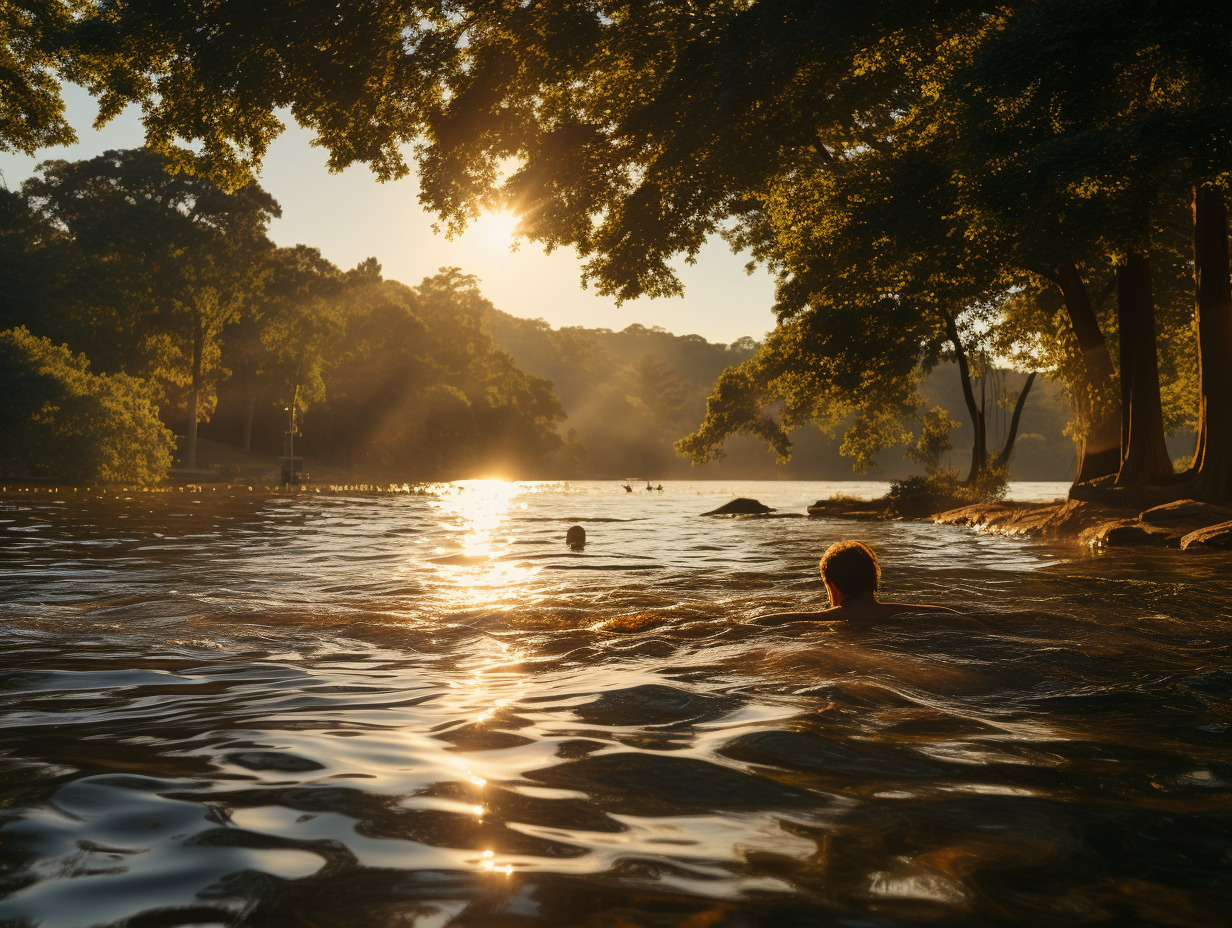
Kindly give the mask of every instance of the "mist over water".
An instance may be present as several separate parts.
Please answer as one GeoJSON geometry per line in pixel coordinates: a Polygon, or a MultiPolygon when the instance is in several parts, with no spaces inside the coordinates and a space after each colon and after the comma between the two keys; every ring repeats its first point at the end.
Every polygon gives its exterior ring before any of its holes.
{"type": "MultiPolygon", "coordinates": [[[[0,502],[0,924],[65,928],[93,925],[601,926],[1218,924],[1232,904],[1232,663],[1227,556],[1155,551],[1105,554],[929,524],[699,517],[736,495],[796,513],[836,491],[874,497],[881,484],[670,482],[660,494],[612,483],[518,484],[479,481],[438,488],[425,495],[43,494],[0,502]],[[915,617],[865,629],[824,622],[761,623],[759,615],[825,606],[815,563],[824,546],[850,536],[870,543],[882,558],[885,597],[951,604],[968,618],[915,617]],[[587,547],[571,552],[564,531],[584,525],[587,547]]],[[[1064,487],[1017,485],[1017,496],[1050,498],[1064,487]]]]}

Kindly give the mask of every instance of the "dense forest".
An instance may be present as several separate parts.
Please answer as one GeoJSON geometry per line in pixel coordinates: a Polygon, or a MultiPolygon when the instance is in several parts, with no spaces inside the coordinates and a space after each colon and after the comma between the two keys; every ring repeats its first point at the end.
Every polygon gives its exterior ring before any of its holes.
{"type": "Polygon", "coordinates": [[[205,179],[169,172],[164,158],[147,151],[115,151],[81,162],[50,161],[16,193],[0,190],[0,273],[6,298],[0,309],[0,377],[5,399],[0,415],[0,464],[6,472],[87,482],[155,482],[165,476],[172,454],[172,429],[180,436],[180,463],[187,472],[197,471],[198,434],[266,455],[282,455],[292,424],[314,467],[348,480],[433,480],[484,473],[531,475],[560,468],[570,452],[555,427],[565,414],[548,381],[526,375],[485,333],[482,319],[491,309],[473,278],[448,268],[412,287],[383,278],[374,260],[343,272],[310,246],[274,247],[265,232],[279,206],[254,183],[229,193],[205,179]]]}
{"type": "MultiPolygon", "coordinates": [[[[522,236],[547,248],[572,247],[583,259],[585,281],[619,299],[680,292],[676,268],[717,235],[777,275],[776,328],[755,354],[720,373],[700,425],[676,447],[698,462],[717,459],[735,436],[753,435],[786,460],[801,425],[840,431],[843,452],[864,466],[903,441],[919,466],[939,472],[958,416],[973,430],[964,483],[977,488],[1001,480],[1039,380],[1054,380],[1067,399],[1077,481],[1104,490],[1232,502],[1232,286],[1226,194],[1232,183],[1232,5],[1204,0],[1042,0],[867,2],[836,0],[727,0],[697,5],[594,0],[549,4],[343,0],[328,7],[178,1],[121,5],[87,1],[38,4],[39,15],[10,16],[0,109],[0,145],[28,152],[69,138],[58,82],[71,78],[97,95],[103,122],[131,103],[141,107],[149,147],[163,154],[181,182],[208,177],[234,197],[235,207],[184,227],[181,246],[209,256],[194,277],[173,261],[136,265],[104,256],[74,279],[139,295],[159,280],[183,278],[203,296],[133,314],[153,326],[139,338],[90,344],[87,354],[101,374],[138,370],[178,389],[191,434],[222,363],[219,319],[227,318],[246,279],[227,249],[192,238],[204,229],[249,235],[269,208],[251,182],[286,113],[314,132],[335,170],[364,162],[383,180],[406,175],[415,159],[423,202],[453,231],[492,208],[513,209],[522,236]],[[977,388],[985,358],[1005,358],[1027,375],[1011,402],[1005,443],[993,441],[988,393],[977,388]],[[956,367],[963,402],[954,409],[930,409],[920,386],[944,362],[956,367]],[[1195,433],[1192,453],[1175,455],[1168,434],[1195,433]]],[[[515,407],[514,420],[550,438],[561,409],[515,407]]],[[[67,227],[50,174],[31,221],[67,227]]],[[[450,402],[483,411],[479,397],[451,384],[450,402]]],[[[93,395],[130,390],[100,381],[93,395]]]]}
{"type": "MultiPolygon", "coordinates": [[[[0,458],[6,471],[90,482],[159,480],[172,462],[172,432],[179,434],[180,465],[216,478],[195,460],[198,436],[268,457],[283,455],[294,405],[297,452],[317,475],[350,480],[425,480],[489,473],[549,477],[777,477],[841,479],[852,475],[852,460],[840,457],[837,431],[799,430],[796,460],[781,465],[752,437],[730,441],[724,459],[697,470],[673,446],[705,417],[707,395],[724,369],[748,362],[762,346],[747,337],[727,346],[634,324],[621,332],[577,327],[553,330],[545,322],[517,319],[490,306],[474,278],[449,268],[413,287],[384,279],[373,260],[343,272],[310,246],[276,248],[265,231],[279,206],[254,183],[230,194],[204,179],[169,173],[161,155],[123,150],[80,162],[50,161],[16,193],[0,192],[0,271],[8,298],[0,312],[0,373],[5,389],[0,458]]],[[[1062,435],[1057,403],[1035,399],[1026,416],[1016,473],[1029,478],[1063,479],[1072,467],[1072,449],[1062,435]]],[[[958,380],[949,366],[927,380],[921,393],[928,403],[956,409],[958,380]]],[[[899,447],[865,463],[879,476],[901,476],[909,470],[899,447]]],[[[970,446],[970,428],[960,423],[952,434],[955,448],[970,446]]]]}

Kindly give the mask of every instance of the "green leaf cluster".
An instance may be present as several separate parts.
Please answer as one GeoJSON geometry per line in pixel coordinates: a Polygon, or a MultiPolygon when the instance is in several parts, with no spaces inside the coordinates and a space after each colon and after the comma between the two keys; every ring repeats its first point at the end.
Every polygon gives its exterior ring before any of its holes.
{"type": "Polygon", "coordinates": [[[148,382],[123,374],[94,374],[86,358],[20,327],[0,332],[0,394],[6,399],[0,406],[0,463],[13,474],[69,480],[84,484],[113,483],[145,485],[162,481],[171,462],[173,443],[170,431],[159,421],[156,392],[148,382]]]}

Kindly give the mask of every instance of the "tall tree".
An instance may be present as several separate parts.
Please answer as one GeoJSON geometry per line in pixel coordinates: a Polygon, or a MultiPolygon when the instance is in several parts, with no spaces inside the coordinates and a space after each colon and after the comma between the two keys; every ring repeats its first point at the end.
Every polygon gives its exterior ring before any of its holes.
{"type": "MultiPolygon", "coordinates": [[[[1226,6],[1191,0],[1165,4],[1158,0],[1094,1],[1077,5],[1051,0],[1026,5],[982,48],[965,95],[978,117],[969,134],[995,155],[980,162],[982,177],[1028,191],[1034,199],[1052,196],[1109,256],[1119,255],[1127,305],[1120,316],[1129,326],[1121,332],[1123,395],[1139,407],[1127,415],[1120,480],[1165,476],[1150,367],[1153,347],[1135,343],[1152,338],[1153,327],[1146,322],[1146,268],[1134,256],[1148,257],[1143,243],[1151,226],[1144,207],[1167,195],[1174,200],[1163,208],[1179,208],[1176,180],[1214,192],[1232,169],[1232,12],[1226,6]],[[1145,433],[1145,446],[1131,438],[1145,433]]],[[[1219,454],[1205,466],[1196,465],[1190,489],[1206,498],[1226,500],[1228,477],[1211,474],[1228,466],[1219,454]]],[[[1220,332],[1198,327],[1200,350],[1219,367],[1232,366],[1232,345],[1220,332]]],[[[1216,375],[1201,387],[1203,409],[1232,409],[1232,390],[1216,375]]],[[[1208,215],[1195,191],[1196,219],[1214,224],[1193,239],[1220,249],[1228,230],[1219,227],[1218,206],[1208,215]]],[[[1227,269],[1214,258],[1214,277],[1226,277],[1227,269]]],[[[1218,426],[1201,416],[1200,434],[1218,426]]]]}
{"type": "Polygon", "coordinates": [[[1229,278],[1228,229],[1227,209],[1222,190],[1212,184],[1195,184],[1193,210],[1196,303],[1195,318],[1198,332],[1199,388],[1200,399],[1198,439],[1193,470],[1197,494],[1220,503],[1232,501],[1232,359],[1232,289],[1229,278]]]}
{"type": "Polygon", "coordinates": [[[326,399],[325,374],[344,326],[345,298],[344,275],[315,248],[299,245],[270,251],[259,294],[248,301],[236,325],[229,330],[223,347],[243,410],[240,440],[243,451],[251,450],[253,420],[258,403],[288,408],[294,402],[300,411],[326,399]]]}
{"type": "MultiPolygon", "coordinates": [[[[780,320],[802,320],[795,332],[809,343],[811,356],[833,355],[837,363],[820,364],[810,382],[843,405],[859,407],[861,394],[885,404],[882,392],[869,393],[867,384],[885,376],[899,378],[904,389],[898,401],[882,407],[872,419],[856,419],[853,434],[873,435],[871,420],[888,427],[887,409],[898,408],[915,417],[909,385],[916,365],[925,373],[944,356],[954,359],[973,433],[972,460],[966,483],[977,484],[1011,454],[1016,430],[1008,431],[1009,445],[996,455],[989,450],[984,405],[975,395],[970,355],[996,324],[998,307],[1015,283],[1013,268],[999,250],[975,234],[960,208],[959,184],[944,147],[937,144],[927,112],[913,108],[836,163],[819,163],[811,175],[802,168],[790,178],[773,184],[759,203],[747,206],[734,239],[778,270],[777,310],[780,320]]],[[[804,357],[789,362],[782,349],[801,343],[792,339],[769,343],[781,363],[804,363],[804,357]]],[[[892,444],[907,425],[882,432],[892,444]]],[[[852,442],[847,447],[874,450],[876,443],[852,442]]],[[[710,422],[702,431],[717,436],[710,422]]]]}
{"type": "Polygon", "coordinates": [[[92,359],[105,368],[155,376],[182,398],[186,411],[185,465],[195,468],[197,425],[212,409],[216,379],[223,374],[219,342],[224,329],[238,318],[241,307],[256,294],[270,244],[265,234],[269,220],[280,213],[278,204],[255,183],[231,193],[200,177],[170,172],[165,158],[144,150],[115,151],[81,162],[53,161],[42,164],[39,175],[22,186],[28,201],[62,233],[64,258],[74,272],[66,277],[66,292],[60,295],[75,308],[61,317],[61,338],[91,351],[92,359]]]}
{"type": "Polygon", "coordinates": [[[1155,308],[1149,259],[1143,252],[1130,251],[1118,266],[1116,272],[1121,395],[1121,459],[1116,482],[1120,485],[1133,485],[1172,476],[1173,472],[1164,437],[1155,327],[1155,308]]]}
{"type": "Polygon", "coordinates": [[[53,230],[33,210],[21,194],[0,187],[0,292],[5,296],[0,302],[0,330],[24,325],[37,327],[40,319],[47,315],[50,283],[55,277],[57,270],[49,240],[54,237],[53,230]]]}

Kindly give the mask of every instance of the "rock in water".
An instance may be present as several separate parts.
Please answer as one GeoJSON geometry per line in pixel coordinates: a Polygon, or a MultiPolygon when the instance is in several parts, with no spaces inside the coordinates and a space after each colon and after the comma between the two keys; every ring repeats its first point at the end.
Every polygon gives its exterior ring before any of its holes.
{"type": "Polygon", "coordinates": [[[746,498],[737,498],[715,509],[701,514],[706,516],[725,515],[762,515],[771,513],[775,510],[754,499],[746,498]]]}

